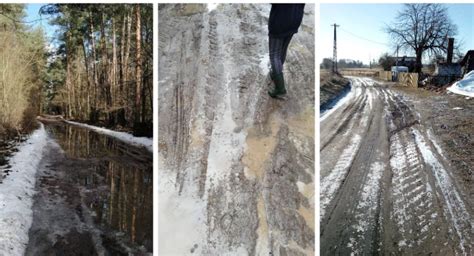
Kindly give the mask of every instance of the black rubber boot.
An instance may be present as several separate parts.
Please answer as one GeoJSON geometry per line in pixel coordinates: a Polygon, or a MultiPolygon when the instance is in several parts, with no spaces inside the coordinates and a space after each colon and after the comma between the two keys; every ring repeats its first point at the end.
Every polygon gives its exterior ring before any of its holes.
{"type": "Polygon", "coordinates": [[[286,93],[285,83],[284,80],[283,73],[279,73],[281,74],[273,74],[272,77],[273,82],[274,80],[275,87],[273,91],[268,91],[268,93],[272,98],[276,98],[279,96],[285,95],[286,93]]]}

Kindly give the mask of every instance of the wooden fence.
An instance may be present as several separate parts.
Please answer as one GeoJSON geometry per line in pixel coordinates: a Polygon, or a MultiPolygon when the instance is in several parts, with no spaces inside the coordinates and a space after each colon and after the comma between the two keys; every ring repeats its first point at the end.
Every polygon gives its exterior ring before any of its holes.
{"type": "Polygon", "coordinates": [[[378,75],[376,74],[380,71],[379,70],[373,69],[364,69],[360,68],[362,69],[343,69],[339,70],[340,74],[344,75],[345,76],[366,76],[373,77],[378,75]]]}
{"type": "Polygon", "coordinates": [[[379,71],[379,79],[380,79],[384,81],[392,81],[392,75],[391,71],[379,71]]]}
{"type": "Polygon", "coordinates": [[[409,87],[413,87],[417,88],[418,86],[418,74],[416,73],[399,73],[398,76],[398,80],[399,84],[404,85],[409,87]]]}

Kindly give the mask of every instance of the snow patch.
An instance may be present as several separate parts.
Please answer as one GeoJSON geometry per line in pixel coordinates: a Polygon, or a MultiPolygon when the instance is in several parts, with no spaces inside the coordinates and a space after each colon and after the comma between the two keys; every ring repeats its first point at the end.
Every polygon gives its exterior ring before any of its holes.
{"type": "Polygon", "coordinates": [[[119,132],[104,128],[76,122],[72,121],[64,121],[67,123],[78,126],[90,129],[98,133],[113,137],[119,140],[132,145],[139,147],[143,147],[147,149],[148,151],[153,152],[153,140],[152,138],[140,137],[132,136],[134,135],[124,132],[119,132]]]}
{"type": "Polygon", "coordinates": [[[472,71],[471,71],[465,75],[464,75],[463,79],[455,83],[447,89],[450,91],[454,93],[470,97],[474,97],[474,70],[472,71]]]}
{"type": "Polygon", "coordinates": [[[357,152],[360,145],[361,137],[360,135],[354,135],[351,141],[349,146],[343,151],[334,168],[328,175],[321,180],[320,201],[320,216],[323,217],[324,216],[326,207],[328,206],[345,177],[352,162],[357,152]]]}
{"type": "Polygon", "coordinates": [[[32,133],[28,140],[19,145],[18,150],[9,160],[11,167],[11,172],[2,181],[0,185],[0,255],[23,255],[28,243],[29,237],[28,233],[32,223],[33,214],[32,210],[33,200],[33,196],[35,193],[36,173],[49,139],[42,123],[41,127],[32,133]]]}
{"type": "Polygon", "coordinates": [[[427,129],[427,134],[430,141],[432,142],[438,153],[440,155],[446,160],[446,157],[445,159],[444,153],[441,147],[440,146],[436,141],[434,136],[430,128],[428,131],[427,129]]]}
{"type": "Polygon", "coordinates": [[[335,111],[345,104],[350,100],[348,99],[354,98],[357,93],[351,87],[349,93],[346,93],[346,95],[339,99],[337,103],[331,108],[327,110],[321,112],[320,117],[320,122],[322,122],[335,111]]]}
{"type": "Polygon", "coordinates": [[[219,3],[208,3],[207,6],[208,12],[211,12],[217,8],[218,4],[219,3]]]}
{"type": "Polygon", "coordinates": [[[262,72],[262,74],[268,74],[270,71],[270,67],[269,69],[270,64],[269,57],[266,55],[260,55],[259,60],[260,58],[259,65],[259,66],[262,72]]]}
{"type": "Polygon", "coordinates": [[[356,224],[352,225],[352,227],[355,231],[356,238],[350,238],[351,243],[350,244],[354,251],[359,251],[359,243],[364,241],[367,237],[367,233],[371,230],[370,226],[374,225],[376,221],[376,212],[378,205],[378,197],[380,189],[380,181],[382,177],[384,169],[387,168],[383,162],[375,162],[371,164],[368,176],[368,180],[364,185],[362,191],[360,200],[357,206],[357,213],[355,214],[356,224]]]}
{"type": "Polygon", "coordinates": [[[209,147],[208,162],[206,177],[206,184],[212,184],[227,176],[231,171],[233,163],[238,161],[242,154],[245,143],[246,135],[243,131],[237,132],[236,133],[237,125],[233,119],[231,101],[231,88],[230,84],[232,80],[228,77],[226,85],[224,89],[225,93],[224,98],[219,107],[221,112],[215,115],[214,126],[211,137],[211,142],[209,147]]]}
{"type": "Polygon", "coordinates": [[[205,242],[206,227],[205,223],[206,217],[206,209],[207,205],[205,201],[199,198],[197,192],[186,192],[179,194],[175,184],[175,174],[165,169],[161,163],[159,170],[158,189],[159,202],[158,211],[159,234],[160,239],[158,255],[184,255],[193,250],[196,255],[199,255],[202,246],[205,242]],[[200,247],[195,248],[196,244],[200,247]]]}

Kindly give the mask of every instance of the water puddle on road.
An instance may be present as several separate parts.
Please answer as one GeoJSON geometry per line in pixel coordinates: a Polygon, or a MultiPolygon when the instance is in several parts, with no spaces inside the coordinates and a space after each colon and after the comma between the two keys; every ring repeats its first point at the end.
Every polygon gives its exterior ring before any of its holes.
{"type": "Polygon", "coordinates": [[[56,141],[64,151],[67,163],[60,163],[73,186],[77,186],[81,192],[82,201],[91,213],[94,224],[101,230],[125,237],[125,241],[135,247],[145,247],[147,251],[152,252],[153,216],[153,167],[152,154],[145,149],[134,147],[110,137],[96,133],[88,129],[62,124],[46,126],[47,131],[56,141]]]}

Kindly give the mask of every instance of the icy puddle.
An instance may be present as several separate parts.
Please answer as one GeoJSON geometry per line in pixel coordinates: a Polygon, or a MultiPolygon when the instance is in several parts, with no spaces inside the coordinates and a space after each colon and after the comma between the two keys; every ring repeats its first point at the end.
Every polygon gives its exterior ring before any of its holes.
{"type": "Polygon", "coordinates": [[[102,135],[88,129],[76,126],[58,125],[46,125],[47,132],[56,142],[56,154],[53,146],[52,152],[46,158],[44,169],[40,172],[37,187],[39,191],[34,205],[35,213],[32,229],[30,231],[30,250],[36,242],[41,244],[41,239],[35,238],[33,234],[35,229],[42,230],[50,228],[48,236],[52,234],[61,236],[57,241],[65,240],[64,244],[75,242],[71,235],[74,230],[86,235],[79,240],[90,240],[91,247],[98,253],[111,254],[152,252],[153,216],[153,196],[152,153],[145,149],[135,147],[108,136],[102,135]],[[54,214],[59,219],[61,212],[74,214],[70,220],[56,220],[54,214]],[[51,208],[56,208],[59,213],[51,212],[51,208]],[[41,205],[44,201],[47,206],[41,205]]]}

